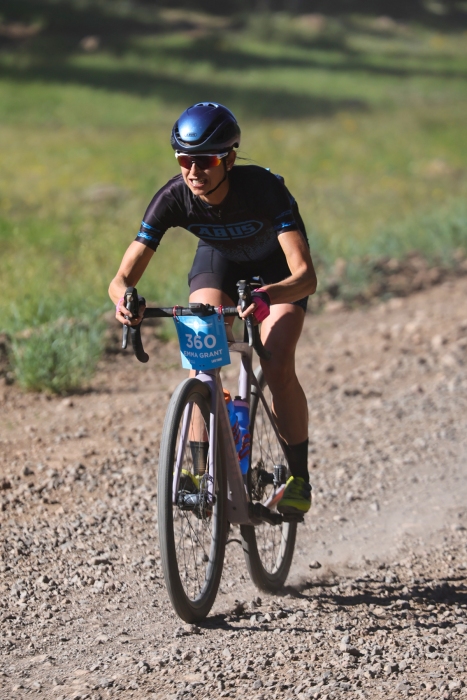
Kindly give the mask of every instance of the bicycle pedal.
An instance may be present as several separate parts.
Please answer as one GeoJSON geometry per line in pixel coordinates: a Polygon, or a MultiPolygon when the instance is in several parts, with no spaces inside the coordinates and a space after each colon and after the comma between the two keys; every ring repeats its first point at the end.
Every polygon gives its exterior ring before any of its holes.
{"type": "Polygon", "coordinates": [[[272,525],[278,525],[283,521],[282,517],[279,513],[272,511],[259,502],[255,502],[250,505],[250,515],[252,519],[260,522],[265,521],[272,525]]]}

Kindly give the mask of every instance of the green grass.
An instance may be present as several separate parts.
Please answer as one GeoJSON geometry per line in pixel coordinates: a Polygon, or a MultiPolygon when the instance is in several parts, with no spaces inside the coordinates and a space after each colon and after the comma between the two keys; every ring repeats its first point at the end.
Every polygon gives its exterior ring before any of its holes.
{"type": "Polygon", "coordinates": [[[50,323],[37,327],[25,337],[13,337],[10,351],[15,377],[19,385],[28,390],[47,390],[60,394],[79,389],[83,383],[83,379],[91,376],[103,349],[103,323],[97,319],[75,320],[62,319],[58,322],[50,323]]]}
{"type": "MultiPolygon", "coordinates": [[[[2,284],[7,296],[0,329],[14,338],[11,355],[17,380],[27,388],[63,391],[74,389],[89,376],[91,363],[80,361],[87,331],[89,357],[97,355],[93,318],[111,307],[105,292],[154,192],[178,171],[169,144],[170,129],[181,110],[194,101],[212,99],[225,103],[238,115],[243,133],[241,156],[282,174],[299,203],[323,280],[338,257],[350,261],[348,292],[364,284],[365,270],[358,262],[367,255],[401,257],[416,248],[429,258],[449,260],[459,248],[467,249],[467,140],[464,117],[467,111],[467,44],[464,33],[434,31],[415,25],[380,26],[370,17],[350,17],[327,20],[321,27],[281,14],[248,20],[235,28],[224,19],[187,15],[196,32],[176,30],[181,14],[167,12],[160,14],[160,33],[103,36],[100,49],[92,54],[81,51],[78,35],[48,36],[42,33],[24,43],[6,44],[0,51],[0,232],[2,284]],[[39,337],[53,358],[45,374],[28,372],[30,350],[39,337]],[[77,361],[67,372],[56,369],[60,352],[77,361]],[[19,341],[21,331],[36,326],[38,330],[19,341]]],[[[196,242],[188,233],[176,230],[169,231],[138,289],[151,301],[182,304],[187,300],[186,277],[196,242]]]]}

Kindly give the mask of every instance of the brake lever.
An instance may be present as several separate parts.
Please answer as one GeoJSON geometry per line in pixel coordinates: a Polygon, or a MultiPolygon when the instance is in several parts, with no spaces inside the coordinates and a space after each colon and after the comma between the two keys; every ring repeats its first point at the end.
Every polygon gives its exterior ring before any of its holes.
{"type": "MultiPolygon", "coordinates": [[[[251,316],[249,316],[245,319],[244,319],[248,335],[248,342],[249,346],[254,348],[259,357],[266,360],[270,359],[271,353],[265,349],[260,338],[259,329],[258,325],[255,325],[251,316]]],[[[237,283],[237,287],[239,296],[239,302],[242,312],[246,310],[250,305],[252,303],[251,290],[250,284],[245,280],[241,280],[237,283]]]]}
{"type": "MultiPolygon", "coordinates": [[[[240,306],[243,313],[251,304],[252,301],[250,284],[244,280],[240,280],[237,284],[240,306]]],[[[254,325],[252,316],[249,316],[245,319],[244,319],[248,335],[248,343],[250,347],[255,347],[255,328],[258,329],[254,325]]]]}
{"type": "MultiPolygon", "coordinates": [[[[132,314],[138,316],[139,314],[139,303],[138,299],[137,290],[133,287],[128,287],[125,292],[124,296],[124,300],[125,306],[132,314]]],[[[122,349],[127,349],[129,327],[124,324],[122,331],[122,349]]],[[[125,315],[125,319],[129,320],[129,316],[125,315]]]]}
{"type": "MultiPolygon", "coordinates": [[[[141,323],[136,326],[123,326],[122,348],[127,348],[128,330],[129,330],[133,350],[135,355],[140,362],[145,363],[149,360],[149,356],[144,350],[141,335],[141,323]]],[[[140,300],[138,296],[136,288],[132,287],[128,287],[125,292],[124,298],[126,307],[131,313],[133,317],[139,317],[139,310],[140,300]]],[[[141,303],[145,304],[145,299],[141,297],[141,303]]],[[[128,319],[129,315],[124,317],[128,319]]]]}

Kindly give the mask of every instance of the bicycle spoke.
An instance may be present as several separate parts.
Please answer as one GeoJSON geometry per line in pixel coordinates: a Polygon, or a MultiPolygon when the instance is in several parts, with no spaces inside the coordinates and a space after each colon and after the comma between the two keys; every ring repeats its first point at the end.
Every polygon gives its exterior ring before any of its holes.
{"type": "MultiPolygon", "coordinates": [[[[286,579],[291,562],[295,541],[296,525],[288,523],[273,525],[265,521],[254,527],[245,526],[240,529],[246,544],[244,548],[247,565],[253,580],[260,588],[271,591],[277,591],[286,579]]],[[[250,474],[252,499],[264,505],[274,493],[274,486],[262,479],[261,474],[265,472],[272,478],[274,467],[280,465],[287,466],[282,446],[269,416],[258,393],[253,395],[251,414],[251,467],[250,474]]],[[[257,377],[268,406],[271,410],[272,398],[269,390],[265,385],[264,379],[260,372],[257,377]]]]}
{"type": "MultiPolygon", "coordinates": [[[[206,549],[204,532],[199,533],[190,520],[196,517],[191,514],[180,513],[180,517],[187,529],[182,529],[179,539],[179,545],[176,550],[180,552],[180,558],[183,563],[183,567],[185,581],[190,581],[190,572],[194,571],[193,577],[196,579],[196,585],[193,584],[192,594],[195,595],[195,591],[200,590],[205,578],[199,566],[198,560],[200,556],[196,549],[196,545],[200,546],[202,553],[202,559],[205,561],[208,556],[206,549]],[[189,540],[189,552],[183,542],[184,540],[189,540]],[[189,533],[185,532],[189,529],[189,533]]],[[[212,538],[212,530],[209,526],[208,531],[212,538]]],[[[195,519],[195,526],[199,522],[198,518],[195,519]]]]}
{"type": "MultiPolygon", "coordinates": [[[[261,401],[258,401],[255,419],[254,434],[252,445],[252,468],[261,463],[267,471],[271,471],[274,465],[284,463],[285,459],[279,442],[261,401]]],[[[263,564],[268,571],[272,573],[280,566],[283,537],[282,528],[264,523],[255,528],[259,548],[263,554],[263,564]]],[[[272,492],[272,485],[264,488],[261,502],[265,502],[272,492]]]]}
{"type": "Polygon", "coordinates": [[[165,483],[165,494],[159,501],[160,516],[159,521],[161,552],[167,587],[174,608],[183,619],[190,622],[202,619],[206,616],[214,600],[222,570],[225,542],[225,493],[219,480],[214,489],[214,503],[208,496],[209,478],[207,472],[209,461],[209,421],[210,409],[208,388],[197,379],[189,379],[182,383],[175,392],[166,418],[161,445],[160,479],[165,483]],[[179,477],[178,486],[173,485],[178,473],[179,477]],[[183,450],[179,447],[183,440],[183,450]]]}

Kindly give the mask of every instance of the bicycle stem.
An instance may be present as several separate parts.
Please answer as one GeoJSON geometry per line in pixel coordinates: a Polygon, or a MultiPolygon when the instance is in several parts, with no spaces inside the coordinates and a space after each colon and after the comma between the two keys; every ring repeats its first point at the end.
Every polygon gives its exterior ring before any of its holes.
{"type": "MultiPolygon", "coordinates": [[[[187,307],[145,308],[143,318],[167,318],[177,316],[207,316],[217,314],[221,314],[225,316],[238,316],[238,311],[236,307],[215,307],[208,304],[195,304],[191,304],[187,307]]],[[[145,363],[149,360],[149,356],[144,350],[141,335],[141,323],[136,326],[123,326],[122,349],[127,347],[128,330],[129,331],[133,350],[135,355],[140,362],[145,363]]],[[[254,348],[260,358],[266,360],[270,359],[271,353],[265,349],[261,341],[258,326],[254,324],[251,317],[247,317],[244,321],[248,337],[248,345],[254,348]]],[[[125,305],[135,318],[139,316],[139,298],[135,287],[127,287],[125,294],[125,305]]],[[[243,311],[251,304],[251,289],[249,283],[243,280],[238,283],[240,297],[239,302],[243,311]]]]}

